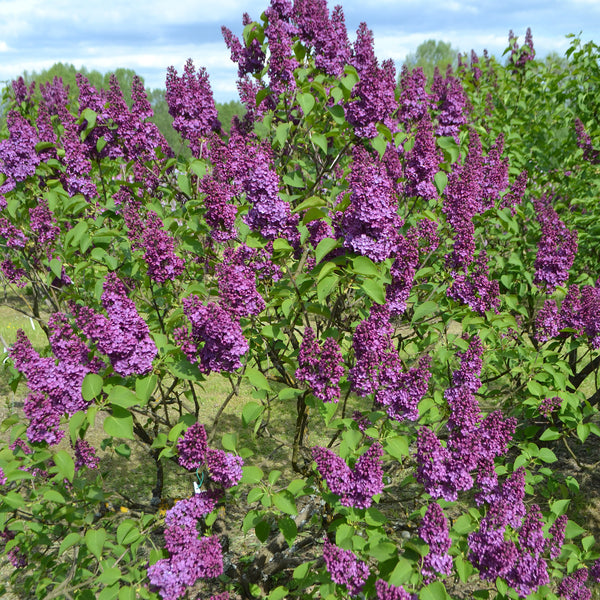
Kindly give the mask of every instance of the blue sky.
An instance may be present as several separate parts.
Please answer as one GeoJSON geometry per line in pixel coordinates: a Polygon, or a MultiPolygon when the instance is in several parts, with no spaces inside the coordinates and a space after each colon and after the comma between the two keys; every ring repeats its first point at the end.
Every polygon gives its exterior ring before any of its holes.
{"type": "MultiPolygon", "coordinates": [[[[86,0],[0,0],[0,83],[11,80],[26,70],[31,71],[49,67],[57,61],[107,72],[120,67],[131,68],[144,77],[147,87],[164,87],[166,67],[173,65],[180,73],[187,58],[192,58],[197,66],[206,66],[216,100],[225,101],[237,98],[235,83],[236,73],[221,35],[221,25],[225,25],[239,35],[244,11],[257,20],[269,0],[177,0],[171,4],[162,0],[86,0]]],[[[532,27],[535,50],[542,56],[553,50],[561,54],[569,47],[565,34],[582,32],[582,39],[600,42],[600,0],[427,0],[347,0],[342,3],[351,41],[360,22],[364,20],[374,32],[376,52],[380,59],[392,58],[399,69],[406,55],[427,39],[445,40],[463,52],[474,49],[480,54],[486,47],[491,54],[502,55],[510,28],[522,41],[527,27],[532,27]]],[[[340,1],[328,3],[331,8],[340,1]]]]}

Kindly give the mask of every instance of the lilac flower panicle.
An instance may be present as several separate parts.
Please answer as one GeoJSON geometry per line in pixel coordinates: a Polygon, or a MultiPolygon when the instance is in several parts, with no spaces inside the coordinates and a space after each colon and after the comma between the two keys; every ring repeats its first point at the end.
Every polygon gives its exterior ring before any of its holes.
{"type": "Polygon", "coordinates": [[[99,458],[97,457],[95,448],[90,443],[83,439],[79,439],[74,443],[75,465],[76,470],[80,470],[83,466],[89,469],[96,469],[99,465],[99,458]]]}
{"type": "Polygon", "coordinates": [[[23,181],[28,177],[34,175],[36,168],[40,162],[40,158],[34,149],[39,140],[34,127],[16,111],[10,111],[7,116],[6,122],[9,133],[9,137],[0,141],[0,172],[6,176],[6,180],[0,187],[0,193],[4,193],[15,188],[17,183],[23,181]]]}
{"type": "Polygon", "coordinates": [[[220,128],[215,105],[206,70],[202,68],[197,73],[191,59],[186,62],[183,75],[179,77],[174,67],[167,68],[166,88],[166,100],[169,107],[169,114],[174,118],[173,127],[189,142],[191,151],[195,157],[201,157],[203,140],[220,128]]]}
{"type": "Polygon", "coordinates": [[[562,402],[562,398],[557,396],[546,398],[541,402],[538,409],[540,414],[547,419],[551,419],[552,414],[560,409],[562,402]]]}
{"type": "Polygon", "coordinates": [[[536,272],[534,278],[534,283],[542,288],[550,295],[558,285],[562,285],[568,280],[569,272],[577,252],[577,230],[570,231],[562,221],[552,206],[548,198],[543,198],[533,202],[537,218],[541,226],[541,236],[535,261],[536,272]]]}
{"type": "Polygon", "coordinates": [[[192,327],[191,334],[186,346],[187,351],[193,350],[193,353],[187,355],[191,362],[199,362],[199,367],[202,372],[221,371],[233,372],[241,366],[240,358],[246,353],[249,347],[238,322],[225,310],[212,302],[207,305],[203,304],[197,296],[192,295],[182,301],[185,314],[190,322],[192,327]]]}
{"type": "Polygon", "coordinates": [[[436,578],[437,574],[441,574],[450,575],[452,568],[452,559],[448,552],[451,545],[448,528],[448,522],[439,504],[434,502],[429,505],[419,528],[419,535],[429,546],[429,553],[423,558],[422,573],[426,582],[436,578]]]}
{"type": "Polygon", "coordinates": [[[413,597],[407,592],[406,592],[402,586],[396,586],[389,584],[382,579],[378,579],[375,585],[377,596],[377,600],[413,600],[413,597]]]}
{"type": "Polygon", "coordinates": [[[560,556],[563,543],[564,543],[566,528],[568,520],[567,515],[558,516],[549,529],[549,539],[546,540],[546,548],[551,559],[556,559],[560,556]]]}
{"type": "MultiPolygon", "coordinates": [[[[589,570],[589,576],[591,580],[595,583],[600,583],[600,559],[597,559],[589,570]]],[[[566,520],[566,516],[564,516],[565,518],[566,520]]]]}
{"type": "Polygon", "coordinates": [[[350,550],[344,550],[334,545],[325,537],[323,552],[323,556],[327,570],[329,573],[333,582],[347,587],[350,595],[356,595],[360,593],[369,575],[369,570],[366,563],[358,559],[356,555],[350,550]]]}
{"type": "Polygon", "coordinates": [[[402,69],[400,81],[399,116],[400,121],[406,125],[416,122],[424,116],[425,116],[431,103],[431,98],[426,89],[427,79],[421,67],[416,68],[411,71],[404,65],[402,69]]]}
{"type": "Polygon", "coordinates": [[[593,164],[598,164],[600,161],[600,151],[593,146],[592,140],[583,123],[579,118],[575,118],[574,122],[577,138],[577,146],[583,150],[583,159],[593,164]]]}
{"type": "Polygon", "coordinates": [[[309,386],[316,397],[326,402],[337,402],[340,397],[340,391],[339,382],[344,374],[343,359],[340,348],[335,339],[330,337],[326,339],[322,346],[316,341],[313,329],[308,326],[305,331],[298,358],[299,367],[296,372],[296,378],[309,386]]]}
{"type": "Polygon", "coordinates": [[[585,584],[588,578],[588,570],[585,568],[581,568],[574,572],[572,575],[564,577],[558,586],[558,594],[565,598],[567,600],[590,600],[592,597],[592,592],[585,584]]]}
{"type": "Polygon", "coordinates": [[[543,306],[539,311],[536,317],[535,322],[536,337],[539,342],[543,343],[557,336],[561,327],[560,326],[560,322],[558,308],[555,299],[546,299],[543,306]]]}
{"type": "Polygon", "coordinates": [[[208,448],[207,441],[207,435],[204,426],[199,423],[195,423],[187,429],[183,436],[179,441],[177,445],[178,457],[178,461],[180,465],[189,470],[194,470],[200,467],[205,459],[208,448]]]}
{"type": "Polygon", "coordinates": [[[439,169],[439,165],[442,161],[442,155],[436,144],[433,134],[433,128],[429,113],[425,113],[418,121],[415,136],[415,142],[413,147],[408,153],[406,160],[406,186],[405,191],[407,195],[419,197],[424,200],[434,200],[439,196],[434,183],[434,177],[439,169]]]}
{"type": "Polygon", "coordinates": [[[377,262],[384,260],[390,256],[396,248],[399,237],[398,229],[402,223],[398,213],[398,200],[394,192],[394,186],[387,173],[384,164],[376,157],[372,156],[361,146],[357,145],[353,151],[353,159],[349,181],[351,191],[350,205],[344,214],[340,226],[340,234],[344,240],[344,246],[357,253],[368,257],[377,262]]]}
{"type": "Polygon", "coordinates": [[[383,472],[381,460],[383,450],[380,444],[374,442],[365,453],[359,457],[352,470],[344,460],[326,448],[314,447],[312,453],[320,474],[324,477],[331,492],[340,496],[341,505],[359,508],[366,508],[371,507],[373,496],[383,492],[383,472]]]}
{"type": "Polygon", "coordinates": [[[152,363],[158,351],[155,344],[150,335],[148,326],[138,313],[134,302],[127,297],[125,286],[115,273],[109,273],[106,278],[102,296],[102,303],[108,316],[96,313],[88,307],[78,307],[76,319],[79,326],[86,336],[97,344],[98,352],[107,355],[116,373],[122,376],[128,376],[134,374],[147,374],[152,368],[152,363]]]}
{"type": "Polygon", "coordinates": [[[242,472],[243,460],[240,456],[236,456],[231,453],[216,449],[208,448],[206,455],[206,464],[209,470],[211,479],[226,488],[232,487],[238,484],[242,477],[242,472]]]}
{"type": "Polygon", "coordinates": [[[5,474],[2,468],[0,466],[0,486],[2,486],[6,484],[7,483],[7,479],[5,474]]]}
{"type": "Polygon", "coordinates": [[[148,276],[159,285],[169,280],[173,280],[182,273],[185,265],[184,260],[174,253],[174,240],[167,232],[163,230],[163,223],[156,213],[150,210],[147,216],[143,233],[142,232],[141,243],[145,249],[144,259],[148,266],[148,276]]]}

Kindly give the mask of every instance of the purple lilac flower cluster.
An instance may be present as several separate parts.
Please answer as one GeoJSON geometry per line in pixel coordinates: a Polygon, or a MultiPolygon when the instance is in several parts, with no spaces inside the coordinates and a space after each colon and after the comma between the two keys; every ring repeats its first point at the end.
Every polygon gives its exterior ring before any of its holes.
{"type": "Polygon", "coordinates": [[[24,181],[28,177],[34,174],[37,166],[40,162],[40,156],[36,153],[35,146],[39,140],[34,127],[16,111],[10,111],[6,119],[9,137],[0,141],[0,173],[4,174],[6,178],[0,187],[0,194],[13,190],[18,182],[24,181]]]}
{"type": "Polygon", "coordinates": [[[385,166],[379,158],[372,155],[362,146],[356,145],[353,151],[353,159],[349,179],[349,186],[351,191],[350,204],[344,213],[338,232],[344,238],[344,246],[357,253],[368,257],[377,262],[385,260],[395,251],[399,240],[398,228],[403,224],[398,214],[398,203],[393,184],[387,174],[385,166]]]}
{"type": "Polygon", "coordinates": [[[238,321],[234,319],[230,313],[213,302],[204,305],[198,296],[192,295],[182,300],[184,312],[191,325],[191,332],[185,327],[176,330],[176,338],[191,362],[198,363],[201,372],[222,371],[232,372],[241,367],[240,358],[246,353],[249,347],[238,321]]]}
{"type": "Polygon", "coordinates": [[[396,112],[398,105],[395,98],[396,76],[395,68],[392,60],[384,61],[380,68],[374,50],[374,41],[372,31],[368,29],[366,23],[361,23],[357,31],[357,37],[349,63],[356,68],[359,79],[352,91],[352,98],[345,107],[347,121],[353,126],[357,137],[373,138],[379,135],[375,124],[382,123],[391,130],[395,129],[392,115],[396,112]]]}
{"type": "Polygon", "coordinates": [[[437,199],[438,193],[433,181],[435,175],[439,169],[439,165],[442,161],[442,153],[438,148],[433,133],[433,126],[428,111],[417,121],[414,146],[407,154],[405,171],[406,181],[405,193],[409,196],[415,196],[427,200],[437,199]]]}
{"type": "Polygon", "coordinates": [[[183,436],[178,442],[177,447],[179,456],[178,460],[180,465],[189,470],[194,470],[206,465],[210,475],[211,481],[226,489],[235,486],[241,480],[243,462],[242,458],[221,450],[208,448],[207,435],[203,425],[196,423],[187,429],[183,436]]]}
{"type": "Polygon", "coordinates": [[[98,468],[99,462],[99,458],[97,457],[95,448],[87,441],[83,439],[77,439],[73,447],[75,458],[75,467],[77,471],[84,467],[90,469],[94,469],[98,468]]]}
{"type": "Polygon", "coordinates": [[[538,407],[539,413],[547,419],[550,419],[552,414],[560,409],[562,402],[562,398],[557,396],[544,399],[538,407]]]}
{"type": "Polygon", "coordinates": [[[237,209],[236,205],[232,203],[234,196],[234,189],[232,185],[227,182],[219,181],[214,174],[208,174],[199,183],[199,191],[205,195],[204,202],[206,211],[205,216],[206,221],[211,228],[211,237],[217,242],[225,242],[236,237],[237,231],[235,224],[237,209]]]}
{"type": "Polygon", "coordinates": [[[22,103],[31,104],[33,99],[36,85],[35,81],[32,81],[28,87],[21,75],[17,80],[13,80],[11,84],[14,92],[15,98],[17,105],[21,105],[22,103]]]}
{"type": "Polygon", "coordinates": [[[352,596],[357,595],[360,593],[369,575],[369,569],[366,563],[358,559],[356,555],[350,550],[344,550],[334,545],[325,537],[323,551],[323,556],[327,570],[330,575],[333,582],[341,585],[345,585],[352,596]]]}
{"type": "Polygon", "coordinates": [[[43,198],[38,200],[36,207],[29,209],[30,217],[30,225],[31,229],[36,235],[36,244],[40,247],[47,247],[51,246],[59,234],[61,229],[57,226],[53,215],[49,208],[47,200],[43,198]]]}
{"type": "Polygon", "coordinates": [[[441,507],[435,502],[429,505],[419,527],[419,535],[429,546],[429,552],[423,559],[422,567],[421,571],[424,577],[424,581],[428,582],[437,577],[437,574],[450,575],[452,568],[452,559],[448,552],[451,545],[448,528],[448,522],[441,507]]]}
{"type": "Polygon", "coordinates": [[[570,286],[559,310],[554,299],[547,299],[538,313],[536,320],[537,339],[542,343],[558,335],[561,330],[567,328],[574,329],[575,336],[586,335],[591,345],[594,349],[600,348],[600,279],[595,286],[586,285],[581,287],[577,285],[570,286]]]}
{"type": "Polygon", "coordinates": [[[246,75],[261,71],[264,67],[266,56],[257,37],[253,37],[249,46],[243,47],[238,37],[233,34],[227,27],[223,26],[221,29],[225,42],[231,54],[231,60],[238,65],[238,77],[242,78],[246,75]]]}
{"type": "Polygon", "coordinates": [[[584,584],[588,579],[588,570],[585,568],[581,568],[574,572],[572,575],[564,577],[558,586],[558,593],[567,600],[591,600],[592,596],[592,591],[584,584]]]}
{"type": "Polygon", "coordinates": [[[357,508],[369,508],[372,503],[373,496],[382,492],[383,488],[383,472],[381,458],[383,450],[380,444],[376,442],[371,445],[367,451],[358,458],[353,468],[349,467],[344,460],[327,448],[319,447],[314,447],[312,453],[320,474],[324,477],[330,490],[340,497],[340,503],[345,506],[351,506],[357,508]]]}
{"type": "Polygon", "coordinates": [[[315,66],[331,76],[338,77],[342,75],[344,66],[350,62],[351,50],[346,29],[344,16],[341,6],[335,6],[330,18],[326,0],[295,0],[293,8],[300,38],[307,47],[314,48],[315,66]]]}
{"type": "Polygon", "coordinates": [[[157,349],[150,335],[148,326],[138,313],[134,302],[128,298],[124,284],[115,273],[108,273],[103,287],[102,304],[108,316],[97,313],[87,306],[75,306],[77,324],[88,338],[97,344],[98,351],[108,356],[111,364],[117,374],[125,377],[134,374],[145,374],[152,370],[152,363],[157,353],[157,349]]]}
{"type": "Polygon", "coordinates": [[[528,27],[525,36],[524,45],[520,50],[517,39],[512,30],[509,31],[508,41],[511,48],[510,60],[514,63],[515,67],[522,68],[529,61],[535,60],[535,51],[533,43],[531,28],[528,27]]]}
{"type": "Polygon", "coordinates": [[[483,249],[478,255],[475,261],[471,264],[466,273],[462,272],[456,273],[452,282],[447,291],[448,297],[459,302],[466,304],[473,310],[482,315],[488,310],[492,310],[497,313],[500,305],[500,293],[498,280],[494,279],[490,280],[487,262],[487,253],[483,249]]]}
{"type": "Polygon", "coordinates": [[[584,125],[579,118],[575,118],[575,127],[577,138],[577,146],[583,150],[583,158],[592,164],[596,164],[600,163],[600,151],[594,148],[591,137],[586,130],[584,125]]]}
{"type": "Polygon", "coordinates": [[[439,136],[444,136],[453,137],[457,144],[459,140],[458,136],[461,126],[467,123],[468,105],[468,99],[466,94],[459,79],[453,76],[451,67],[449,65],[445,78],[441,76],[438,68],[436,66],[431,89],[431,101],[433,105],[437,110],[437,123],[436,134],[439,136]]]}
{"type": "Polygon", "coordinates": [[[380,578],[375,585],[377,597],[377,600],[415,600],[416,596],[412,595],[405,591],[402,586],[396,586],[389,584],[380,578]]]}
{"type": "Polygon", "coordinates": [[[414,420],[418,418],[418,404],[427,391],[428,383],[430,376],[428,356],[422,357],[416,366],[405,372],[392,342],[391,336],[393,329],[390,323],[390,308],[387,304],[382,306],[373,305],[369,317],[357,326],[353,339],[353,345],[355,357],[355,365],[350,370],[349,376],[352,390],[363,397],[374,393],[376,402],[385,407],[389,417],[399,421],[406,419],[414,420]]]}
{"type": "Polygon", "coordinates": [[[549,532],[550,539],[544,538],[542,516],[538,505],[531,505],[527,510],[524,503],[525,489],[524,469],[520,468],[511,475],[502,486],[498,484],[487,497],[489,505],[486,515],[481,521],[479,531],[469,534],[468,539],[470,550],[469,559],[478,570],[482,579],[492,581],[501,576],[523,598],[534,592],[537,588],[548,583],[547,563],[544,556],[547,552],[552,559],[559,555],[564,538],[567,517],[563,516],[556,519],[549,532]],[[509,535],[509,526],[517,535],[509,535]]]}
{"type": "Polygon", "coordinates": [[[167,69],[166,88],[166,100],[169,107],[169,114],[174,118],[173,127],[189,142],[192,153],[195,157],[203,157],[203,141],[213,132],[220,128],[215,105],[206,70],[202,68],[197,73],[191,59],[186,62],[183,75],[179,77],[175,68],[171,66],[167,69]]]}
{"type": "Polygon", "coordinates": [[[66,413],[70,416],[85,408],[86,404],[81,394],[81,387],[85,375],[90,372],[97,372],[99,365],[94,361],[88,361],[88,349],[84,342],[76,336],[65,315],[59,312],[51,316],[48,325],[50,332],[49,341],[55,357],[40,357],[23,331],[18,330],[16,341],[9,352],[16,368],[26,376],[31,392],[25,401],[24,412],[31,421],[26,433],[30,442],[45,442],[56,445],[65,434],[59,428],[61,416],[66,413]]]}
{"type": "Polygon", "coordinates": [[[217,536],[200,536],[196,525],[215,508],[217,499],[211,492],[202,492],[188,499],[180,500],[165,514],[165,543],[171,557],[162,559],[149,567],[147,572],[151,584],[156,587],[164,600],[176,600],[184,595],[187,588],[193,585],[199,578],[215,578],[223,573],[222,549],[217,536]]]}
{"type": "Polygon", "coordinates": [[[141,243],[145,250],[144,259],[148,266],[148,275],[156,283],[161,284],[169,280],[173,280],[179,276],[183,271],[185,264],[182,258],[176,255],[174,251],[174,240],[163,228],[163,222],[153,211],[149,211],[145,221],[145,226],[142,234],[141,243]]]}
{"type": "Polygon", "coordinates": [[[536,215],[541,227],[541,234],[534,266],[536,270],[534,278],[534,283],[542,288],[550,295],[558,285],[562,285],[568,280],[569,272],[577,252],[577,230],[570,231],[562,221],[552,206],[550,198],[542,197],[541,199],[534,201],[536,215]]]}
{"type": "Polygon", "coordinates": [[[339,383],[344,374],[343,358],[339,346],[333,337],[328,337],[322,345],[316,340],[314,330],[310,327],[306,327],[298,358],[299,367],[296,372],[296,377],[299,382],[306,383],[316,397],[326,402],[337,402],[340,397],[340,390],[339,383]]]}
{"type": "Polygon", "coordinates": [[[483,420],[475,394],[480,385],[479,375],[482,365],[483,346],[478,336],[472,336],[467,351],[458,353],[462,366],[453,374],[452,381],[453,385],[446,390],[445,395],[451,413],[447,423],[448,433],[447,445],[443,446],[435,433],[427,427],[421,427],[417,439],[417,480],[423,484],[427,492],[435,498],[441,497],[449,501],[457,500],[457,492],[472,489],[474,482],[471,473],[477,468],[485,470],[484,480],[495,482],[493,466],[494,459],[506,452],[516,426],[516,419],[503,417],[500,412],[492,412],[483,420]]]}
{"type": "Polygon", "coordinates": [[[401,72],[399,106],[398,118],[405,126],[410,127],[411,124],[419,121],[428,115],[428,111],[431,104],[431,98],[426,89],[427,79],[421,67],[416,68],[411,71],[404,65],[401,72]]]}
{"type": "Polygon", "coordinates": [[[249,264],[247,247],[240,247],[236,249],[226,248],[224,252],[223,261],[216,266],[216,273],[218,283],[220,302],[221,306],[237,318],[255,316],[264,310],[265,302],[256,287],[256,272],[249,264]]]}

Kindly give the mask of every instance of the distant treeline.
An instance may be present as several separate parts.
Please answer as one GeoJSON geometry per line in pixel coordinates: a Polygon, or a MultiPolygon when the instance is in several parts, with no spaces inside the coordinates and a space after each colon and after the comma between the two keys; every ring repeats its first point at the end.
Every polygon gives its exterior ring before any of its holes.
{"type": "MultiPolygon", "coordinates": [[[[111,72],[104,74],[96,70],[89,70],[85,67],[78,69],[72,64],[56,63],[51,67],[39,72],[31,72],[25,71],[22,76],[28,87],[33,81],[37,82],[35,94],[39,94],[39,84],[50,82],[56,77],[62,78],[63,83],[69,87],[69,93],[74,101],[78,96],[78,87],[76,81],[76,73],[82,73],[96,89],[108,89],[111,72]]],[[[165,89],[146,89],[147,96],[155,114],[151,120],[156,124],[167,140],[174,152],[178,154],[187,152],[187,146],[183,144],[180,136],[172,127],[173,118],[170,116],[165,98],[165,89]]],[[[231,101],[227,103],[216,103],[220,121],[224,130],[229,131],[231,122],[234,115],[242,115],[246,112],[241,102],[231,101]]],[[[126,101],[131,107],[131,86],[136,73],[133,69],[119,68],[114,71],[126,101]]],[[[11,88],[10,82],[2,96],[2,103],[0,109],[0,130],[4,128],[5,115],[11,88]]],[[[144,77],[138,76],[142,81],[144,77]]]]}

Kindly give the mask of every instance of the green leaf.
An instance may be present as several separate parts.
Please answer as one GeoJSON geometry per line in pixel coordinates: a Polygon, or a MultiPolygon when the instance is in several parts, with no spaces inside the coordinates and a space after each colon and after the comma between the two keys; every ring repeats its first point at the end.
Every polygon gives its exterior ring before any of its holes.
{"type": "Polygon", "coordinates": [[[368,276],[372,276],[379,277],[380,275],[379,269],[371,259],[365,256],[358,256],[352,259],[353,267],[353,271],[358,274],[368,276]]]}
{"type": "Polygon", "coordinates": [[[315,260],[317,264],[338,245],[338,241],[334,239],[330,238],[323,238],[318,244],[315,250],[315,260]]]}
{"type": "Polygon", "coordinates": [[[442,582],[440,581],[435,581],[420,590],[419,595],[419,600],[449,600],[450,598],[442,582]]]}
{"type": "Polygon", "coordinates": [[[277,125],[275,135],[276,139],[279,143],[280,147],[283,148],[290,132],[291,124],[287,122],[282,122],[277,125]]]}
{"type": "Polygon", "coordinates": [[[222,445],[225,450],[233,452],[236,452],[237,447],[238,437],[236,433],[226,433],[222,435],[221,441],[222,445]]]}
{"type": "Polygon", "coordinates": [[[109,416],[104,420],[103,427],[104,431],[111,437],[129,439],[134,439],[133,430],[133,416],[129,411],[114,404],[113,409],[113,414],[109,416]]]}
{"type": "Polygon", "coordinates": [[[334,120],[337,124],[341,125],[345,123],[345,117],[344,110],[342,106],[337,104],[328,108],[328,109],[334,120]]]}
{"type": "Polygon", "coordinates": [[[79,411],[72,416],[69,420],[69,431],[72,444],[74,444],[79,438],[83,423],[87,421],[86,413],[82,411],[79,411]]]}
{"type": "Polygon", "coordinates": [[[550,509],[553,514],[559,516],[565,513],[567,508],[570,503],[570,499],[561,499],[555,501],[550,505],[550,509]]]}
{"type": "Polygon", "coordinates": [[[242,424],[246,427],[251,423],[255,421],[263,412],[264,408],[261,404],[252,401],[252,402],[247,402],[242,411],[242,424]]]}
{"type": "Polygon", "coordinates": [[[101,559],[103,547],[106,540],[106,533],[105,529],[101,528],[97,529],[88,530],[85,535],[85,543],[90,552],[99,560],[101,559]]]}
{"type": "Polygon", "coordinates": [[[325,135],[313,133],[310,137],[314,144],[318,146],[326,155],[328,148],[328,143],[327,139],[325,135]]]}
{"type": "Polygon", "coordinates": [[[447,185],[448,181],[448,177],[444,171],[440,171],[434,175],[434,183],[439,195],[442,195],[447,185]]]}
{"type": "Polygon", "coordinates": [[[397,552],[397,548],[395,544],[388,542],[383,541],[368,549],[368,554],[380,562],[383,562],[390,559],[394,557],[397,552]]]}
{"type": "Polygon", "coordinates": [[[134,521],[130,519],[127,519],[120,523],[117,529],[117,542],[121,545],[127,546],[138,540],[141,536],[140,530],[139,530],[134,521]]]}
{"type": "Polygon", "coordinates": [[[59,475],[64,478],[71,482],[72,482],[74,477],[75,471],[75,465],[73,459],[69,453],[65,450],[59,450],[52,457],[55,463],[59,475]]]}
{"type": "Polygon", "coordinates": [[[541,448],[538,455],[539,459],[543,461],[543,462],[550,463],[556,462],[558,460],[556,456],[552,450],[548,448],[541,448]]]}
{"type": "Polygon", "coordinates": [[[384,156],[388,143],[386,139],[380,134],[379,135],[371,139],[371,143],[373,147],[378,153],[381,159],[384,156]]]}
{"type": "Polygon", "coordinates": [[[247,496],[247,500],[248,504],[251,504],[259,500],[263,497],[265,492],[262,488],[258,487],[253,487],[250,491],[247,496]]]}
{"type": "Polygon", "coordinates": [[[62,264],[59,258],[53,258],[50,262],[49,264],[51,272],[58,278],[60,279],[62,275],[62,264]]]}
{"type": "Polygon", "coordinates": [[[327,276],[320,280],[317,285],[317,297],[320,303],[324,304],[327,298],[335,287],[339,281],[338,275],[333,274],[328,276],[327,276]]]}
{"type": "Polygon", "coordinates": [[[245,371],[244,375],[252,385],[258,389],[262,389],[268,391],[272,391],[269,383],[265,376],[257,369],[248,367],[245,371]]]}
{"type": "Polygon", "coordinates": [[[542,441],[549,441],[558,439],[562,436],[556,427],[551,427],[545,430],[544,430],[540,437],[541,442],[542,441]]]}
{"type": "Polygon", "coordinates": [[[409,449],[408,438],[404,436],[397,436],[388,438],[384,441],[383,446],[385,451],[391,456],[398,460],[402,460],[404,456],[405,457],[409,455],[409,449]]]}
{"type": "Polygon", "coordinates": [[[412,574],[413,570],[413,562],[405,558],[400,557],[396,566],[390,575],[388,582],[392,585],[399,586],[405,583],[409,578],[412,574]]]}
{"type": "Polygon", "coordinates": [[[135,385],[136,389],[136,395],[139,400],[141,405],[145,405],[149,401],[156,386],[158,382],[158,378],[156,374],[152,374],[146,377],[136,379],[135,385]]]}
{"type": "Polygon", "coordinates": [[[121,600],[136,600],[137,597],[136,590],[133,586],[129,586],[120,586],[119,590],[118,599],[121,600]]]}
{"type": "Polygon", "coordinates": [[[325,200],[317,196],[311,196],[305,200],[298,205],[292,212],[295,213],[312,208],[326,206],[327,204],[325,200]]]}
{"type": "Polygon", "coordinates": [[[381,305],[385,304],[386,299],[385,292],[384,284],[381,280],[377,280],[369,278],[364,280],[361,284],[361,288],[372,300],[381,305]]]}
{"type": "Polygon", "coordinates": [[[281,600],[284,598],[286,598],[289,592],[288,588],[283,586],[279,586],[271,591],[266,600],[281,600]]]}
{"type": "Polygon", "coordinates": [[[297,96],[298,102],[305,116],[309,114],[312,110],[315,104],[315,99],[312,94],[306,93],[302,93],[297,96]]]}
{"type": "Polygon", "coordinates": [[[186,196],[191,197],[192,195],[190,184],[187,174],[183,173],[180,173],[177,178],[177,183],[180,189],[186,196]]]}
{"type": "Polygon", "coordinates": [[[241,483],[248,484],[255,484],[259,482],[264,475],[263,471],[259,467],[253,466],[242,466],[243,474],[241,483]]]}
{"type": "Polygon", "coordinates": [[[137,396],[130,389],[123,386],[117,385],[110,390],[108,397],[108,402],[114,406],[118,406],[124,409],[126,409],[139,404],[137,396]]]}
{"type": "Polygon", "coordinates": [[[424,317],[429,315],[434,312],[438,309],[438,303],[431,301],[426,301],[416,306],[412,320],[413,324],[414,323],[420,320],[424,317]]]}
{"type": "Polygon", "coordinates": [[[110,567],[105,569],[96,580],[105,585],[111,585],[118,581],[121,577],[121,570],[117,567],[110,567]]]}
{"type": "Polygon", "coordinates": [[[441,137],[436,140],[438,146],[444,151],[444,155],[446,159],[449,163],[454,163],[458,159],[460,152],[458,145],[452,137],[441,137]]]}
{"type": "Polygon", "coordinates": [[[258,539],[263,543],[267,540],[269,536],[271,531],[271,526],[266,520],[262,520],[255,524],[255,534],[258,539]]]}
{"type": "Polygon", "coordinates": [[[80,544],[82,540],[80,533],[72,532],[65,537],[62,541],[59,548],[58,555],[62,555],[65,551],[76,544],[80,544]]]}
{"type": "Polygon", "coordinates": [[[45,500],[59,504],[65,504],[65,499],[58,491],[53,489],[49,489],[44,491],[43,496],[45,500]]]}
{"type": "Polygon", "coordinates": [[[585,529],[584,529],[576,523],[570,520],[569,520],[565,529],[565,536],[567,539],[571,539],[585,533],[585,529]]]}
{"type": "Polygon", "coordinates": [[[287,490],[283,490],[273,495],[273,502],[276,507],[283,512],[287,514],[293,515],[297,515],[297,510],[294,496],[287,490]]]}
{"type": "Polygon", "coordinates": [[[290,548],[292,546],[297,535],[297,526],[294,520],[289,517],[284,517],[278,520],[278,524],[279,528],[283,535],[290,548]]]}

